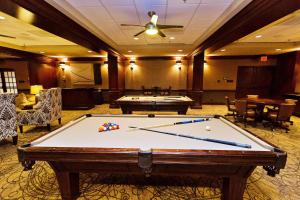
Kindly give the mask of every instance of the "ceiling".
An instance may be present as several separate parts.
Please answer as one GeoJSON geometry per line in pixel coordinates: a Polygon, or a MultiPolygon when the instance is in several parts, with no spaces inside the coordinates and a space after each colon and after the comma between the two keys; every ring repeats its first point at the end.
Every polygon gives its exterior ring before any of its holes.
{"type": "MultiPolygon", "coordinates": [[[[51,56],[99,56],[99,54],[92,52],[88,52],[89,50],[83,47],[55,35],[45,31],[13,17],[2,12],[0,12],[0,16],[4,17],[6,19],[0,19],[0,34],[11,36],[16,38],[0,37],[0,46],[21,50],[51,56]]],[[[1,54],[1,58],[7,57],[11,58],[11,56],[1,54]]]]}
{"type": "Polygon", "coordinates": [[[185,0],[185,4],[183,0],[45,0],[59,10],[84,27],[124,55],[149,56],[172,56],[181,54],[185,55],[192,52],[196,47],[221,26],[250,2],[251,0],[185,0]],[[162,30],[167,36],[165,39],[158,36],[151,37],[144,34],[140,35],[138,40],[134,39],[133,35],[142,30],[144,27],[120,27],[121,23],[143,25],[149,22],[150,18],[147,14],[148,11],[155,11],[158,16],[158,24],[183,25],[184,29],[174,29],[162,30]],[[176,39],[169,39],[173,37],[176,39]]]}
{"type": "Polygon", "coordinates": [[[272,55],[281,54],[287,52],[295,51],[300,50],[300,10],[297,11],[282,18],[242,38],[208,55],[220,56],[221,55],[225,56],[228,55],[251,55],[274,54],[272,55]]]}

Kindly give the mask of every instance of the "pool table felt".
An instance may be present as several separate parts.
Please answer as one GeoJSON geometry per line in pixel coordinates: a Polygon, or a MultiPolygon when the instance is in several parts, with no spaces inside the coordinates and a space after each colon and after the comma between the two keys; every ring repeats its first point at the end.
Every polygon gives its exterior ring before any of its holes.
{"type": "Polygon", "coordinates": [[[162,117],[149,118],[146,116],[129,116],[101,116],[83,117],[59,129],[32,142],[32,146],[47,147],[85,147],[108,148],[139,148],[143,150],[154,149],[183,149],[206,150],[233,150],[256,151],[270,151],[262,145],[271,146],[231,123],[228,126],[228,122],[223,119],[212,118],[208,121],[196,123],[171,126],[157,128],[153,129],[156,130],[189,135],[231,141],[241,143],[249,144],[253,147],[250,149],[204,141],[167,135],[142,130],[128,131],[130,130],[129,126],[134,126],[143,127],[189,120],[198,119],[193,117],[162,117]],[[119,124],[121,129],[104,132],[98,132],[98,128],[105,122],[109,122],[119,124]],[[249,135],[249,137],[255,138],[260,141],[263,145],[258,144],[244,135],[244,134],[249,135]],[[204,127],[210,126],[212,130],[208,131],[204,127]]]}
{"type": "Polygon", "coordinates": [[[167,101],[193,101],[193,100],[186,96],[124,96],[120,98],[116,101],[152,101],[160,102],[167,101]]]}

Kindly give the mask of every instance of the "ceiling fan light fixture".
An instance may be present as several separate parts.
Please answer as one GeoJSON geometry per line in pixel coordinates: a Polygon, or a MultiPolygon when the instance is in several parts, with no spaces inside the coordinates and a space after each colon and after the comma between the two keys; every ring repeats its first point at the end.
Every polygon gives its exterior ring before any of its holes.
{"type": "Polygon", "coordinates": [[[154,35],[158,33],[158,30],[155,28],[151,28],[153,29],[147,29],[146,32],[148,35],[154,35]]]}

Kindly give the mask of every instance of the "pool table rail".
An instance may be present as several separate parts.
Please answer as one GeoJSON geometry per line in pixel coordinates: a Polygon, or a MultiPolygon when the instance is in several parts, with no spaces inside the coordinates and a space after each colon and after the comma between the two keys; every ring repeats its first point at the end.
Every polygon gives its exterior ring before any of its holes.
{"type": "MultiPolygon", "coordinates": [[[[28,144],[18,148],[18,158],[26,170],[31,169],[36,160],[51,162],[81,162],[86,163],[88,162],[93,163],[97,162],[106,163],[117,163],[121,165],[127,163],[131,163],[140,166],[140,162],[144,161],[148,163],[149,168],[152,168],[152,165],[164,165],[168,164],[189,165],[201,165],[205,166],[210,165],[232,165],[249,166],[253,165],[258,166],[264,166],[270,176],[279,173],[279,170],[284,168],[285,166],[287,154],[279,149],[278,152],[264,151],[249,151],[215,150],[169,149],[152,149],[149,153],[137,148],[86,148],[46,147],[32,147],[28,144]]],[[[144,175],[148,176],[151,174],[146,174],[144,175]]]]}

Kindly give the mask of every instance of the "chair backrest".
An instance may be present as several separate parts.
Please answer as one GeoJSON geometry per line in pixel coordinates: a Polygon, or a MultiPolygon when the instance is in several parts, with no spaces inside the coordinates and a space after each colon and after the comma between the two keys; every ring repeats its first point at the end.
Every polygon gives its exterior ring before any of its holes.
{"type": "Polygon", "coordinates": [[[247,111],[247,100],[236,100],[235,103],[236,111],[238,115],[245,115],[247,111]]]}
{"type": "Polygon", "coordinates": [[[291,104],[284,103],[280,104],[278,112],[277,119],[279,121],[289,121],[289,119],[292,115],[294,111],[296,105],[295,104],[291,104]]]}
{"type": "Polygon", "coordinates": [[[247,98],[250,99],[258,99],[259,95],[247,95],[247,98]]]}
{"type": "Polygon", "coordinates": [[[45,113],[47,120],[49,120],[51,121],[55,119],[61,118],[62,105],[61,88],[53,88],[49,89],[40,91],[40,95],[41,107],[42,112],[45,113]]]}
{"type": "Polygon", "coordinates": [[[291,99],[285,99],[285,103],[290,104],[296,104],[298,101],[299,100],[291,99]]]}
{"type": "Polygon", "coordinates": [[[16,117],[17,119],[16,111],[16,107],[15,102],[16,94],[8,93],[1,93],[0,96],[0,140],[7,138],[9,136],[13,136],[17,135],[17,128],[16,117]]]}
{"type": "Polygon", "coordinates": [[[225,96],[226,104],[226,105],[229,110],[230,106],[230,101],[228,96],[225,96]]]}

